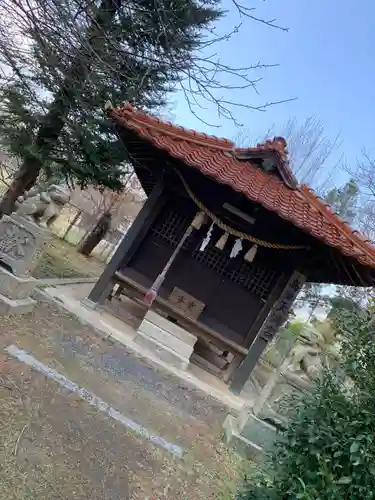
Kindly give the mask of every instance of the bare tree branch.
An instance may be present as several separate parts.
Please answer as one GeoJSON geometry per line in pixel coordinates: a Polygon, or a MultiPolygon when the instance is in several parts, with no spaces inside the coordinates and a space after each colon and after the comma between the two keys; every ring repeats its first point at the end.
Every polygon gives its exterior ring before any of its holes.
{"type": "MultiPolygon", "coordinates": [[[[342,167],[343,158],[342,154],[332,163],[335,154],[340,151],[341,143],[340,134],[337,134],[332,141],[326,134],[324,124],[315,116],[309,116],[305,121],[300,124],[296,118],[290,118],[285,124],[280,127],[273,125],[269,128],[266,134],[253,140],[252,143],[262,142],[267,139],[273,136],[282,136],[286,139],[288,146],[290,165],[299,182],[313,186],[320,194],[324,193],[331,179],[334,175],[335,171],[342,167]]],[[[251,135],[245,130],[240,133],[234,140],[236,144],[242,147],[249,147],[249,138],[251,135]]]]}
{"type": "MultiPolygon", "coordinates": [[[[164,105],[169,92],[179,89],[185,97],[191,111],[200,119],[205,106],[214,106],[219,117],[237,122],[236,114],[238,109],[264,111],[274,105],[294,99],[276,100],[256,105],[238,94],[251,90],[257,95],[257,85],[261,79],[258,73],[275,65],[249,62],[237,67],[220,57],[220,44],[233,39],[247,25],[246,21],[257,22],[269,27],[287,31],[274,21],[257,16],[254,8],[243,5],[239,0],[233,0],[234,11],[240,18],[233,28],[225,33],[218,33],[217,22],[224,13],[217,3],[207,0],[189,0],[185,2],[175,2],[171,0],[155,0],[153,5],[137,0],[0,0],[0,67],[5,68],[0,76],[0,90],[3,94],[0,100],[0,127],[2,131],[8,130],[8,137],[0,139],[24,160],[0,206],[0,213],[9,213],[14,206],[15,200],[35,183],[42,169],[48,177],[56,167],[71,185],[77,175],[82,185],[98,179],[98,184],[119,188],[120,170],[110,178],[100,172],[100,161],[93,161],[93,149],[103,151],[105,147],[104,119],[101,108],[107,100],[127,100],[142,108],[153,108],[164,105]],[[14,136],[18,141],[15,148],[14,136]]],[[[107,128],[107,137],[113,139],[107,128]]]]}
{"type": "Polygon", "coordinates": [[[278,29],[282,31],[289,31],[289,29],[281,26],[276,23],[276,19],[266,20],[258,17],[254,15],[254,13],[256,9],[254,7],[250,8],[245,6],[236,0],[232,0],[232,1],[238,10],[241,15],[246,17],[252,20],[266,25],[266,26],[278,29]]]}

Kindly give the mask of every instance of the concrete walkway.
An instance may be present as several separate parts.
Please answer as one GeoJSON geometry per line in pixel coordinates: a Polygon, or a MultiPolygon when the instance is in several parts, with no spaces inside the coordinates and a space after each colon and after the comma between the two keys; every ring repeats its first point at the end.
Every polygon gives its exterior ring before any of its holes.
{"type": "Polygon", "coordinates": [[[101,335],[113,339],[125,346],[136,356],[146,359],[175,376],[182,382],[187,382],[208,395],[215,398],[221,403],[235,412],[240,411],[244,405],[253,402],[249,399],[245,400],[232,394],[226,384],[214,376],[195,365],[190,364],[187,371],[181,370],[163,361],[151,351],[137,344],[134,340],[136,333],[135,329],[128,324],[107,312],[102,310],[92,310],[81,303],[88,295],[92,287],[91,283],[82,283],[80,284],[68,284],[44,288],[41,292],[45,298],[54,300],[63,308],[76,316],[79,320],[95,329],[101,335]]]}

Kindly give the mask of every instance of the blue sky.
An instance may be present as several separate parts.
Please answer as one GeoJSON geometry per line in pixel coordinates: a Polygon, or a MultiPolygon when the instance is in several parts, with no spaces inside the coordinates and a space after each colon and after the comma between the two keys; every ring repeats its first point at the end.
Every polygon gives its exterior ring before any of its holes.
{"type": "MultiPolygon", "coordinates": [[[[257,7],[256,14],[264,18],[277,18],[277,23],[290,29],[287,33],[246,19],[244,25],[239,34],[229,42],[223,43],[216,47],[223,62],[241,66],[253,63],[279,63],[279,67],[256,72],[253,76],[263,76],[258,88],[260,96],[249,90],[237,93],[235,99],[255,104],[297,97],[296,101],[273,106],[266,112],[261,112],[237,109],[236,116],[254,138],[264,134],[272,124],[282,124],[290,117],[296,116],[301,121],[314,113],[325,124],[327,135],[333,139],[340,131],[342,142],[342,150],[349,164],[355,164],[363,146],[371,150],[374,140],[373,133],[375,90],[375,69],[372,63],[371,53],[375,43],[374,21],[375,17],[375,3],[368,0],[351,1],[327,0],[317,0],[310,2],[303,0],[244,0],[248,6],[257,7]]],[[[203,124],[191,114],[182,96],[176,99],[172,111],[174,120],[184,126],[217,135],[233,138],[238,132],[234,124],[218,117],[214,109],[210,108],[200,112],[202,118],[221,127],[213,128],[203,124]]],[[[232,4],[227,0],[225,4],[231,11],[217,28],[222,32],[230,30],[239,20],[232,4]]]]}

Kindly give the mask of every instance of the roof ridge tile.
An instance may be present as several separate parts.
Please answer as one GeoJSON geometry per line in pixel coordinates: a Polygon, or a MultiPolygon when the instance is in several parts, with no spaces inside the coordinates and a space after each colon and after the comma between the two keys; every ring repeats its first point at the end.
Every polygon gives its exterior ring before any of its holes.
{"type": "Polygon", "coordinates": [[[188,140],[199,143],[202,142],[209,147],[220,148],[227,151],[231,151],[234,147],[234,143],[227,139],[209,135],[205,133],[198,132],[194,130],[188,129],[182,126],[174,124],[170,121],[163,121],[159,118],[142,110],[137,109],[130,104],[125,104],[119,108],[110,108],[107,112],[111,117],[118,118],[131,119],[135,122],[140,122],[145,126],[155,128],[182,140],[188,140]]]}

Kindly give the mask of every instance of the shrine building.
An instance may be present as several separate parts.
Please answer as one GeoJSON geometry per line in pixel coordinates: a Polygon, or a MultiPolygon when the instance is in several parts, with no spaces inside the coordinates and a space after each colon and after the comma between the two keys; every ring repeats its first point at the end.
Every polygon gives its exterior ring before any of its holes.
{"type": "Polygon", "coordinates": [[[130,161],[148,198],[87,299],[100,306],[111,300],[115,285],[120,285],[119,291],[145,307],[145,314],[150,308],[167,321],[179,326],[196,338],[189,361],[204,367],[228,383],[234,393],[239,393],[263,351],[286,319],[295,298],[305,282],[363,286],[373,286],[375,279],[375,247],[359,233],[342,220],[307,186],[299,185],[289,166],[286,142],[279,136],[253,148],[238,148],[230,141],[192,131],[158,119],[127,104],[120,108],[107,110],[126,149],[126,160],[130,161]]]}

